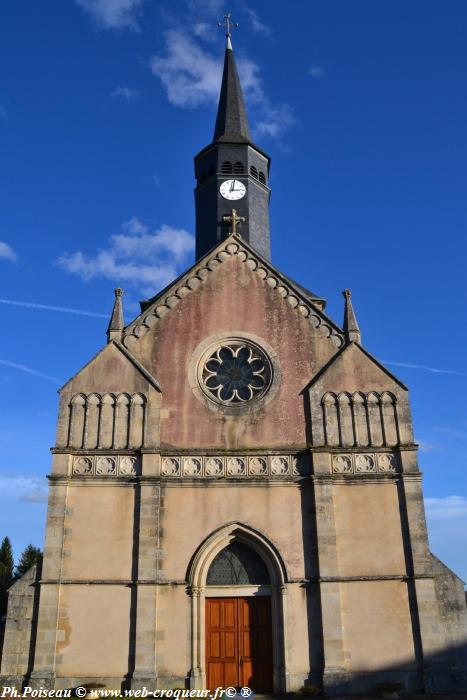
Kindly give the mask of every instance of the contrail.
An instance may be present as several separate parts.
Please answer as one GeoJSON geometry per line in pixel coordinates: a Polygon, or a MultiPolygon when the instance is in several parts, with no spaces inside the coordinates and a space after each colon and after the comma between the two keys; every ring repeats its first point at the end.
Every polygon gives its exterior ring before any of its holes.
{"type": "Polygon", "coordinates": [[[6,360],[0,358],[0,364],[31,374],[47,380],[60,385],[64,382],[56,378],[26,366],[6,360]]]}
{"type": "Polygon", "coordinates": [[[382,360],[381,363],[385,364],[408,368],[419,369],[439,374],[446,374],[462,376],[467,376],[467,373],[451,370],[436,368],[415,364],[398,362],[382,360]]]}
{"type": "Polygon", "coordinates": [[[65,307],[47,305],[29,302],[18,301],[16,300],[0,299],[0,303],[3,304],[27,308],[50,311],[60,312],[80,315],[99,318],[108,318],[108,315],[100,313],[65,307]]]}

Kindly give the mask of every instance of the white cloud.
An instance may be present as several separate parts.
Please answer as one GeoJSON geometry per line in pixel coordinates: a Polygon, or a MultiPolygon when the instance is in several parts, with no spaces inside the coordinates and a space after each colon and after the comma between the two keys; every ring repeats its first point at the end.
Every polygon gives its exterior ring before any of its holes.
{"type": "Polygon", "coordinates": [[[247,14],[252,28],[254,32],[267,36],[271,36],[271,28],[263,22],[260,19],[256,11],[251,8],[245,7],[245,10],[247,14]]]}
{"type": "Polygon", "coordinates": [[[224,0],[188,0],[188,8],[198,13],[204,13],[210,16],[218,16],[224,6],[224,0]]]}
{"type": "Polygon", "coordinates": [[[4,476],[0,477],[0,498],[5,498],[29,502],[47,502],[47,483],[45,478],[22,475],[17,475],[13,476],[4,476]]]}
{"type": "Polygon", "coordinates": [[[194,237],[185,230],[163,225],[153,232],[138,217],[134,217],[122,225],[123,232],[110,236],[108,247],[99,251],[94,255],[87,255],[80,251],[63,255],[56,261],[56,265],[67,272],[75,274],[85,281],[100,277],[128,284],[146,295],[153,294],[174,279],[179,272],[179,268],[186,263],[194,249],[194,237]]]}
{"type": "Polygon", "coordinates": [[[98,26],[107,29],[113,29],[128,28],[136,30],[139,29],[137,19],[141,11],[144,0],[75,0],[76,4],[85,11],[89,13],[98,26]]]}
{"type": "Polygon", "coordinates": [[[270,106],[269,109],[265,109],[263,118],[256,124],[256,132],[261,136],[265,135],[274,138],[278,137],[296,122],[295,121],[292,108],[288,105],[282,104],[275,106],[270,106]]]}
{"type": "MultiPolygon", "coordinates": [[[[206,104],[214,105],[218,102],[222,73],[222,59],[214,56],[203,48],[200,44],[180,30],[170,30],[166,36],[166,49],[164,55],[153,56],[150,62],[151,70],[161,81],[166,90],[169,102],[176,106],[190,108],[206,104]]],[[[288,104],[273,104],[265,90],[258,65],[246,57],[239,57],[237,64],[243,89],[253,115],[254,131],[258,134],[277,138],[294,123],[293,111],[288,104]]]]}
{"type": "Polygon", "coordinates": [[[16,263],[18,257],[14,250],[7,243],[0,241],[0,258],[6,259],[16,263]]]}
{"type": "Polygon", "coordinates": [[[218,98],[222,69],[221,63],[205,51],[182,31],[178,30],[170,30],[166,36],[166,56],[153,56],[150,63],[152,72],[160,79],[167,92],[168,99],[173,104],[180,107],[192,107],[202,104],[215,102],[218,98]]]}
{"type": "Polygon", "coordinates": [[[428,519],[440,519],[467,518],[467,498],[460,496],[448,496],[443,498],[427,498],[424,500],[428,519]]]}
{"type": "Polygon", "coordinates": [[[309,73],[313,78],[318,79],[323,78],[325,74],[325,73],[324,69],[320,66],[316,64],[312,64],[309,69],[309,73]]]}
{"type": "Polygon", "coordinates": [[[431,443],[423,440],[417,440],[419,447],[420,452],[427,453],[432,452],[435,450],[435,446],[431,443]]]}
{"type": "Polygon", "coordinates": [[[425,501],[430,547],[432,551],[458,575],[467,582],[467,563],[465,555],[467,548],[467,497],[451,495],[443,498],[426,498],[425,501]]]}
{"type": "Polygon", "coordinates": [[[120,97],[128,101],[132,101],[139,97],[140,94],[138,90],[124,86],[119,86],[109,95],[112,97],[120,97]]]}

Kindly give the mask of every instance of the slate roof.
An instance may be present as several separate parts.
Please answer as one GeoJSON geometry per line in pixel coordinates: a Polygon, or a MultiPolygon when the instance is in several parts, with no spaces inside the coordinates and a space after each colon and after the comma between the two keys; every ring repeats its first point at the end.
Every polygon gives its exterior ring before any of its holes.
{"type": "Polygon", "coordinates": [[[251,142],[251,139],[243,94],[232,49],[228,45],[225,54],[222,82],[217,115],[214,133],[214,142],[221,140],[247,142],[251,142]]]}

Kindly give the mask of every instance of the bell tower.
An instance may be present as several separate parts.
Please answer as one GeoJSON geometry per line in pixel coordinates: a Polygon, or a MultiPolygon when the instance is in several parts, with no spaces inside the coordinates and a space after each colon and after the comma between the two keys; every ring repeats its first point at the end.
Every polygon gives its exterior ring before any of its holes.
{"type": "Polygon", "coordinates": [[[195,156],[196,256],[197,260],[229,235],[233,209],[240,218],[238,232],[265,258],[270,259],[269,201],[270,197],[269,180],[270,158],[252,142],[250,134],[244,99],[232,47],[230,14],[224,16],[227,32],[223,74],[213,141],[195,156]]]}

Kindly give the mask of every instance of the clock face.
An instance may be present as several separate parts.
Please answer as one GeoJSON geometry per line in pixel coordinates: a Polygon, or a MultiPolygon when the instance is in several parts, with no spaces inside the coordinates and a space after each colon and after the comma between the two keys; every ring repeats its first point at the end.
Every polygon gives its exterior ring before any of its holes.
{"type": "Polygon", "coordinates": [[[225,199],[230,200],[237,200],[241,199],[245,196],[246,192],[246,188],[244,184],[240,181],[235,179],[230,179],[223,182],[220,187],[220,193],[225,199]]]}

